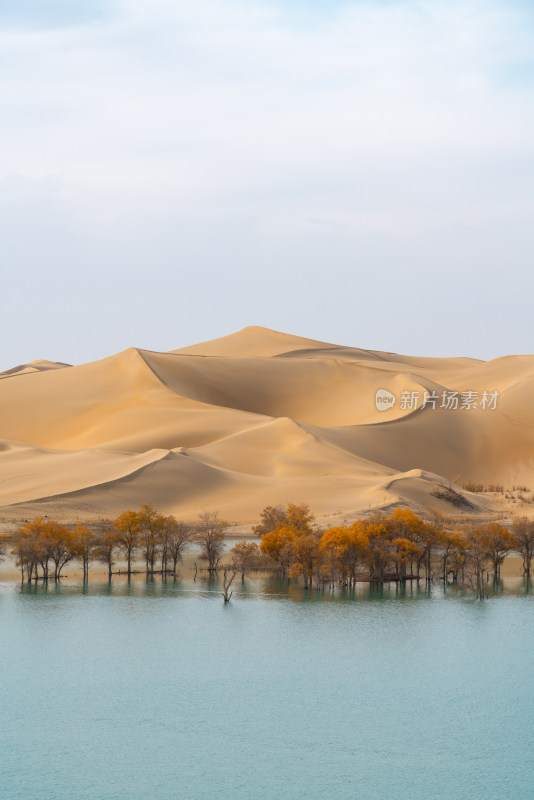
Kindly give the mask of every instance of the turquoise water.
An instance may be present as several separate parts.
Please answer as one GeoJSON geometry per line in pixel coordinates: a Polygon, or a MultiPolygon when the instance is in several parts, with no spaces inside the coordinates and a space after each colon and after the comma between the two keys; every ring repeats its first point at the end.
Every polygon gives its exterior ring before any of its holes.
{"type": "Polygon", "coordinates": [[[311,592],[309,598],[274,581],[246,581],[226,607],[216,586],[205,582],[145,583],[141,580],[131,584],[93,585],[85,592],[78,585],[24,590],[12,583],[0,586],[1,653],[0,658],[0,797],[65,800],[202,799],[397,798],[510,799],[534,798],[534,688],[534,606],[531,597],[509,595],[481,602],[462,595],[443,596],[441,589],[398,596],[394,590],[372,597],[364,590],[355,598],[311,592]]]}

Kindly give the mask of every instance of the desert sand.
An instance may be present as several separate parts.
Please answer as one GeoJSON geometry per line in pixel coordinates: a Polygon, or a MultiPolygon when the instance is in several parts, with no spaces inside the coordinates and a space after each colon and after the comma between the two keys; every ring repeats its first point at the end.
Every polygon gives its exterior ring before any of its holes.
{"type": "Polygon", "coordinates": [[[329,521],[351,519],[375,508],[387,508],[400,503],[419,511],[430,506],[448,514],[473,514],[492,519],[518,513],[534,516],[529,494],[468,493],[460,487],[465,481],[534,487],[534,356],[511,356],[486,362],[468,358],[417,358],[326,343],[250,326],[227,337],[164,353],[132,348],[102,360],[76,366],[39,360],[0,372],[0,519],[5,525],[43,513],[65,521],[109,517],[147,501],[183,519],[195,519],[202,510],[218,510],[226,520],[245,525],[256,520],[264,505],[291,502],[308,502],[318,516],[329,521]],[[441,398],[444,392],[479,392],[477,408],[403,408],[402,392],[419,392],[421,404],[425,390],[441,398]],[[464,495],[471,505],[460,509],[432,494],[439,486],[451,486],[464,495]],[[396,396],[395,406],[387,411],[378,411],[374,399],[379,388],[396,396]],[[479,407],[483,391],[499,393],[495,409],[479,407]]]}

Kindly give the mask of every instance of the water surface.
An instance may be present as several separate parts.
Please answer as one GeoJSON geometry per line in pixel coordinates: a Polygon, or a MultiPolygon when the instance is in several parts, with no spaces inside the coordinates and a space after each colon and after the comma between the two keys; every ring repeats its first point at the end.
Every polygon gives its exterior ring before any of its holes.
{"type": "Polygon", "coordinates": [[[238,583],[232,603],[224,606],[217,581],[114,581],[112,585],[94,583],[84,590],[77,584],[23,589],[15,583],[3,583],[0,592],[0,696],[2,715],[0,734],[0,797],[66,800],[202,799],[387,798],[514,798],[533,798],[534,627],[532,599],[517,584],[508,594],[481,602],[456,592],[408,590],[404,596],[391,588],[378,595],[361,586],[357,594],[305,592],[275,579],[262,578],[238,583]]]}

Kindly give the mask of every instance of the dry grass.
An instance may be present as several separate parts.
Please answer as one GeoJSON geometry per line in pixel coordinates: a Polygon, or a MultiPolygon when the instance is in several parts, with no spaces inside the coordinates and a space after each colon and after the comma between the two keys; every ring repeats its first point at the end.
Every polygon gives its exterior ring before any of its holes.
{"type": "Polygon", "coordinates": [[[437,486],[431,491],[432,496],[450,503],[457,507],[472,508],[473,504],[468,500],[459,492],[453,489],[452,487],[437,486]]]}

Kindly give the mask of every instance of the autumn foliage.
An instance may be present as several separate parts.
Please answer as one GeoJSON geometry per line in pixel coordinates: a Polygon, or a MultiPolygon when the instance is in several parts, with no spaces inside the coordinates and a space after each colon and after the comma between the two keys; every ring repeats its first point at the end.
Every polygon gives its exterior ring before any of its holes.
{"type": "Polygon", "coordinates": [[[151,504],[144,504],[137,510],[125,510],[115,519],[91,526],[81,523],[69,526],[40,516],[28,522],[14,533],[0,537],[0,557],[10,550],[16,558],[23,581],[60,579],[67,564],[75,560],[82,565],[84,581],[88,580],[90,563],[97,561],[105,565],[110,579],[118,558],[126,563],[126,572],[129,578],[136,562],[141,562],[147,575],[157,573],[176,576],[186,548],[194,541],[200,548],[199,557],[211,575],[221,566],[225,570],[226,595],[236,573],[244,580],[247,572],[258,569],[275,569],[282,575],[300,582],[306,588],[322,585],[354,587],[358,580],[376,584],[438,579],[471,587],[478,597],[485,596],[488,579],[499,580],[502,565],[508,553],[515,551],[522,556],[524,574],[529,579],[534,549],[534,522],[525,517],[515,519],[510,530],[496,522],[481,524],[452,522],[434,512],[423,518],[408,509],[399,507],[391,513],[374,512],[350,524],[320,529],[308,505],[267,506],[261,513],[260,523],[253,528],[261,543],[241,541],[225,555],[225,524],[215,512],[203,512],[196,523],[180,522],[172,515],[162,515],[151,504]]]}
{"type": "Polygon", "coordinates": [[[284,575],[301,578],[305,589],[316,583],[353,587],[358,579],[380,584],[387,581],[430,580],[437,576],[446,581],[470,585],[478,596],[484,596],[484,581],[491,574],[498,581],[502,564],[508,552],[515,550],[523,556],[524,573],[528,576],[534,549],[534,523],[525,518],[515,521],[512,532],[495,522],[480,525],[462,526],[460,530],[451,529],[449,522],[434,513],[423,519],[408,509],[398,508],[390,514],[376,512],[347,526],[336,526],[321,531],[315,524],[308,506],[290,505],[286,510],[270,507],[264,510],[259,528],[263,531],[260,549],[284,575]]]}
{"type": "Polygon", "coordinates": [[[142,558],[147,575],[156,572],[176,574],[186,546],[195,537],[195,527],[178,521],[171,515],[161,515],[151,504],[143,504],[138,511],[124,511],[113,521],[103,521],[91,527],[84,524],[69,526],[41,517],[27,523],[10,536],[11,552],[15,557],[20,568],[22,581],[60,579],[64,567],[71,561],[78,561],[82,564],[84,581],[88,579],[90,561],[98,561],[106,566],[110,578],[117,558],[121,557],[126,560],[128,578],[131,574],[133,562],[136,557],[142,558]]]}

